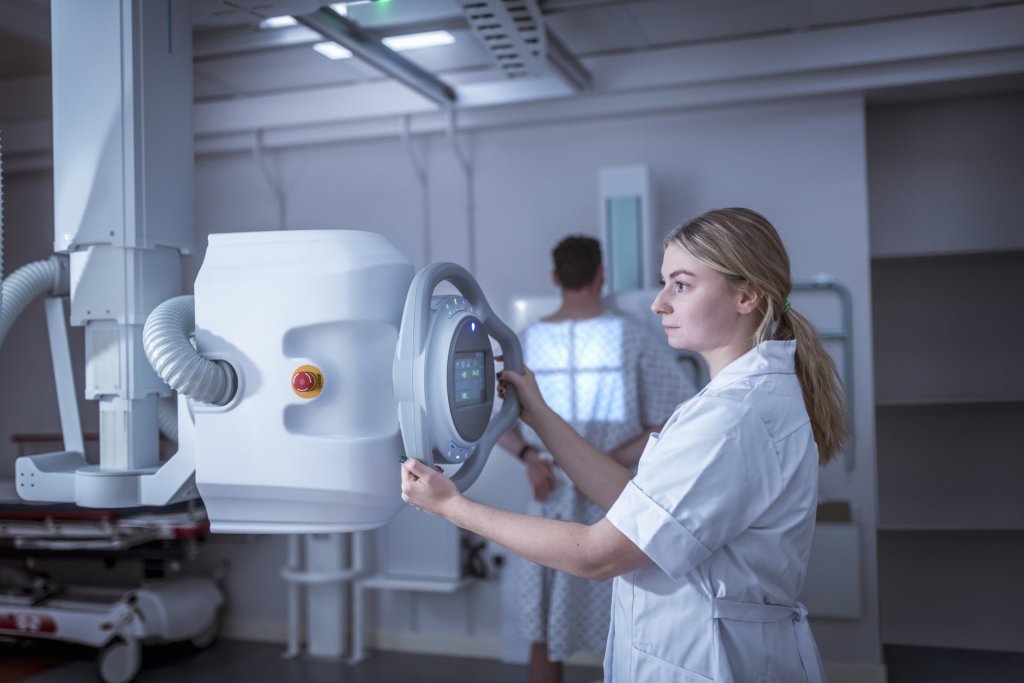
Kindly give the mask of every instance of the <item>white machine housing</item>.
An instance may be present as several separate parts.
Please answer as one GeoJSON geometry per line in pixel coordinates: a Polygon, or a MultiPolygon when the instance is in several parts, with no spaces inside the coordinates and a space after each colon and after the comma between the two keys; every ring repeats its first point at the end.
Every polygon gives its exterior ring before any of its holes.
{"type": "Polygon", "coordinates": [[[388,522],[402,506],[398,484],[402,442],[398,427],[391,376],[402,310],[414,269],[401,253],[378,234],[356,231],[309,230],[211,235],[205,260],[196,281],[196,348],[204,357],[229,361],[238,376],[238,389],[227,406],[193,403],[196,431],[196,482],[215,532],[339,532],[373,528],[388,522]],[[314,398],[303,398],[292,388],[292,375],[304,365],[320,369],[323,388],[314,398]]]}
{"type": "Polygon", "coordinates": [[[490,335],[501,344],[508,366],[521,371],[521,350],[514,332],[495,316],[472,275],[454,263],[434,263],[416,275],[405,257],[379,234],[349,230],[306,230],[213,234],[195,285],[195,348],[203,359],[230,364],[235,376],[235,392],[223,405],[190,400],[195,444],[195,481],[215,533],[321,533],[366,530],[387,524],[402,507],[399,484],[401,455],[461,465],[451,478],[462,491],[473,484],[497,438],[518,418],[518,401],[510,395],[494,416],[494,366],[490,335]],[[433,290],[441,281],[449,281],[466,296],[433,297],[433,290]],[[465,366],[470,369],[463,379],[455,374],[465,366]]]}

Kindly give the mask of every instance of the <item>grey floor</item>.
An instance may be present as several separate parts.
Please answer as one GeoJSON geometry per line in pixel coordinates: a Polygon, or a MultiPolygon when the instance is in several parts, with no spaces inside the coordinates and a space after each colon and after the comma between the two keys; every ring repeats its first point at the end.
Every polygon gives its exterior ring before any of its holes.
{"type": "Polygon", "coordinates": [[[901,646],[884,646],[889,683],[1024,683],[1024,653],[995,652],[968,650],[953,650],[936,648],[901,646]]]}
{"type": "MultiPolygon", "coordinates": [[[[492,660],[392,653],[375,653],[359,665],[301,659],[288,661],[281,658],[282,646],[234,641],[219,641],[207,650],[197,652],[185,644],[147,647],[137,683],[231,683],[242,680],[294,683],[390,683],[397,681],[432,683],[456,683],[462,681],[485,681],[489,683],[520,683],[526,680],[526,667],[499,663],[492,660]]],[[[1024,653],[1010,653],[885,646],[889,683],[1024,683],[1024,653]]],[[[37,643],[0,646],[0,683],[62,683],[97,680],[92,650],[63,644],[37,643]],[[16,669],[7,665],[16,661],[26,664],[26,671],[50,666],[54,668],[23,675],[9,675],[16,669]]],[[[590,667],[566,667],[566,683],[588,683],[601,679],[601,669],[590,667]]]]}
{"type": "MultiPolygon", "coordinates": [[[[265,681],[273,683],[391,683],[402,681],[429,683],[454,683],[465,681],[495,683],[523,683],[527,678],[526,666],[504,664],[492,660],[392,653],[373,653],[358,665],[306,659],[284,660],[281,656],[283,646],[223,640],[204,650],[198,652],[186,644],[148,647],[144,651],[142,669],[136,679],[136,683],[233,683],[237,681],[265,681]]],[[[34,643],[21,649],[21,658],[64,658],[69,660],[56,668],[13,679],[3,676],[5,667],[0,664],[0,683],[65,683],[98,680],[94,661],[95,651],[84,648],[46,643],[34,643]]],[[[602,679],[600,667],[566,667],[566,683],[589,683],[602,679]]]]}

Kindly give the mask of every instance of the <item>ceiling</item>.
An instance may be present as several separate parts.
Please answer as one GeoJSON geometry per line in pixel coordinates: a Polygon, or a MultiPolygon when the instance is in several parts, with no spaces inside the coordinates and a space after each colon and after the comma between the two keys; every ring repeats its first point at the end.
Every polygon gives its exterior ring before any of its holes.
{"type": "MultiPolygon", "coordinates": [[[[455,38],[451,44],[402,52],[399,57],[455,93],[458,109],[480,118],[500,105],[510,117],[528,103],[534,111],[564,105],[565,118],[583,116],[601,106],[622,114],[639,110],[634,102],[647,98],[647,109],[704,105],[857,90],[884,101],[901,97],[935,97],[1024,87],[1024,2],[987,2],[983,0],[770,0],[381,0],[347,5],[347,18],[374,40],[443,28],[455,38]],[[521,6],[534,12],[547,44],[539,71],[525,78],[509,79],[462,5],[521,6]]],[[[376,118],[381,130],[394,130],[384,119],[396,115],[427,117],[439,107],[358,56],[333,62],[311,48],[325,37],[303,25],[261,30],[261,20],[280,15],[308,15],[321,7],[322,0],[191,0],[196,140],[235,137],[254,130],[311,130],[317,126],[369,127],[376,118]]],[[[0,96],[14,83],[45,80],[49,73],[49,0],[1,0],[0,5],[0,96]]],[[[16,119],[0,101],[0,118],[16,119]]]]}
{"type": "MultiPolygon", "coordinates": [[[[1016,4],[960,0],[868,0],[854,3],[837,0],[540,0],[536,2],[545,26],[576,60],[627,53],[662,51],[673,47],[887,21],[900,17],[975,11],[982,6],[1016,4]]],[[[192,0],[194,35],[194,87],[197,101],[232,98],[386,79],[384,75],[358,58],[330,61],[311,49],[311,45],[324,39],[304,26],[263,30],[257,24],[266,17],[313,12],[321,3],[315,0],[192,0]]],[[[471,28],[458,0],[392,0],[349,5],[349,18],[380,37],[443,28],[454,36],[454,44],[405,52],[401,55],[445,81],[457,85],[507,80],[471,28]]],[[[0,80],[46,75],[49,69],[48,39],[49,7],[48,0],[4,0],[0,14],[0,80]]]]}
{"type": "MultiPolygon", "coordinates": [[[[969,0],[869,0],[858,2],[835,0],[538,0],[536,4],[546,28],[580,66],[590,59],[628,54],[668,52],[671,48],[882,22],[900,18],[974,11],[983,6],[1015,3],[987,3],[969,0]]],[[[193,0],[195,71],[194,85],[197,102],[339,85],[364,83],[386,78],[378,70],[355,58],[331,62],[309,48],[324,38],[303,27],[262,31],[256,26],[263,17],[312,11],[321,3],[316,0],[193,0]]],[[[508,81],[470,27],[459,0],[390,0],[349,6],[348,17],[380,37],[436,29],[447,29],[456,40],[450,45],[406,52],[402,55],[454,87],[491,82],[497,87],[508,81]]],[[[567,85],[561,96],[581,89],[567,85]]]]}

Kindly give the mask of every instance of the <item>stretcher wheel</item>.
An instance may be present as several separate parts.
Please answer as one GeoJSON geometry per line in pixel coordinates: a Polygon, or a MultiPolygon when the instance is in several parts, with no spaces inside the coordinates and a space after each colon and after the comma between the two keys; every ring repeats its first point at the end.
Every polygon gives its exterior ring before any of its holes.
{"type": "Polygon", "coordinates": [[[198,634],[189,640],[190,644],[194,647],[201,650],[209,647],[214,643],[219,633],[219,626],[218,621],[215,617],[209,625],[198,634]]]}
{"type": "Polygon", "coordinates": [[[135,678],[141,667],[141,649],[138,642],[125,640],[118,638],[108,643],[99,653],[97,659],[97,668],[100,679],[105,683],[127,683],[135,678]]]}

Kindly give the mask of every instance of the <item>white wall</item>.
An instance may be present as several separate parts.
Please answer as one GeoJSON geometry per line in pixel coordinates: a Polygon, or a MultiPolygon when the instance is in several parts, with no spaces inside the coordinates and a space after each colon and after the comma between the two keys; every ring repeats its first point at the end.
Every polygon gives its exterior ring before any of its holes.
{"type": "MultiPolygon", "coordinates": [[[[859,97],[841,96],[607,119],[475,131],[464,140],[476,168],[476,274],[492,304],[502,311],[513,295],[551,293],[549,250],[567,232],[597,234],[597,170],[604,166],[639,163],[649,165],[655,193],[659,233],[706,208],[746,205],[764,213],[777,225],[791,253],[794,275],[800,279],[825,271],[842,280],[853,292],[857,400],[857,467],[851,475],[835,465],[824,473],[822,488],[828,497],[850,499],[861,530],[873,530],[875,509],[867,203],[863,104],[859,97]]],[[[266,156],[287,187],[289,228],[353,228],[378,231],[398,246],[418,267],[424,265],[422,198],[411,164],[396,134],[395,138],[272,151],[266,156]]],[[[196,164],[198,253],[185,259],[186,283],[194,279],[209,232],[278,228],[275,197],[251,155],[201,156],[196,164]]],[[[238,632],[269,637],[284,631],[283,586],[275,571],[283,561],[283,543],[268,540],[216,542],[203,562],[231,558],[229,622],[238,632]]],[[[404,632],[416,626],[434,637],[474,635],[491,646],[500,636],[498,585],[490,581],[456,596],[387,596],[377,602],[376,626],[384,632],[404,632]]],[[[10,468],[6,436],[12,431],[49,431],[57,428],[47,357],[30,330],[42,334],[42,322],[30,318],[16,330],[0,357],[0,406],[4,407],[0,436],[10,468]],[[30,404],[16,388],[36,365],[42,392],[30,404]]],[[[469,264],[464,180],[449,145],[441,136],[416,142],[427,155],[430,173],[431,258],[469,264]]],[[[815,631],[825,659],[873,664],[880,662],[877,623],[874,534],[865,532],[862,553],[864,618],[858,622],[815,620],[815,631]]],[[[33,228],[27,214],[52,215],[47,175],[23,175],[5,188],[33,207],[17,210],[8,228],[12,234],[33,234],[31,247],[12,239],[9,264],[49,254],[50,226],[33,228]]],[[[509,489],[508,482],[522,480],[516,463],[497,452],[471,495],[508,506],[521,505],[526,492],[509,489]]],[[[95,421],[94,405],[83,408],[86,422],[95,421]]]]}

